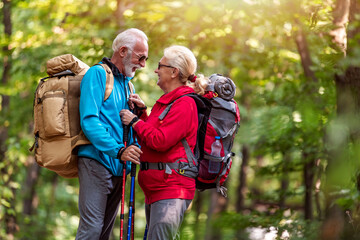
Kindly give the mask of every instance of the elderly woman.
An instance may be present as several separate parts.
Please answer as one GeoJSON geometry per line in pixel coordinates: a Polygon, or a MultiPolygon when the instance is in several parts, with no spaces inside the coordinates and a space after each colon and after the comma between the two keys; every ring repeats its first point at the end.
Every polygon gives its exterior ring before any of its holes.
{"type": "MultiPolygon", "coordinates": [[[[188,48],[181,46],[172,46],[164,50],[164,55],[160,60],[155,72],[158,76],[157,85],[165,92],[156,102],[149,116],[144,111],[139,115],[141,119],[127,110],[121,111],[120,115],[124,124],[132,126],[136,133],[143,152],[140,158],[141,166],[138,177],[139,184],[145,194],[146,208],[146,218],[148,229],[148,239],[175,239],[184,216],[186,210],[194,197],[195,191],[195,179],[178,174],[176,169],[170,169],[165,163],[173,163],[178,160],[183,161],[188,161],[184,147],[181,140],[185,138],[193,151],[196,143],[198,123],[197,107],[194,100],[190,97],[182,95],[196,92],[203,95],[207,82],[203,75],[195,76],[197,65],[195,56],[188,48]],[[174,103],[164,119],[160,121],[159,116],[172,101],[174,103]]],[[[131,95],[130,99],[139,109],[144,109],[145,105],[138,95],[131,95]]]]}

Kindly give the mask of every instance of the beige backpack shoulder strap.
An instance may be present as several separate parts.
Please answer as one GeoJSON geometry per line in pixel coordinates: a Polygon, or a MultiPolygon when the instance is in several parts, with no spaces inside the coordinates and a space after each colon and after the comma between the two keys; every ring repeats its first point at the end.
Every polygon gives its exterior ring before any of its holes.
{"type": "Polygon", "coordinates": [[[104,64],[97,64],[95,65],[100,65],[105,69],[106,75],[106,86],[104,100],[105,102],[109,97],[110,96],[113,89],[114,81],[114,77],[111,70],[108,65],[103,63],[104,64]]]}
{"type": "MultiPolygon", "coordinates": [[[[103,63],[104,64],[97,64],[95,65],[100,65],[105,69],[106,75],[106,85],[104,101],[106,101],[109,97],[112,91],[114,83],[114,77],[111,70],[108,65],[103,63]]],[[[128,83],[129,89],[131,93],[135,93],[134,85],[129,81],[128,83]]]]}
{"type": "Polygon", "coordinates": [[[135,92],[134,86],[129,80],[128,84],[130,92],[130,93],[134,94],[135,92]]]}
{"type": "MultiPolygon", "coordinates": [[[[94,64],[97,65],[101,65],[104,69],[106,73],[106,84],[104,100],[105,101],[108,99],[113,89],[114,81],[114,77],[111,70],[108,66],[107,64],[94,64]]],[[[79,134],[73,139],[71,143],[72,147],[72,151],[76,156],[76,147],[82,145],[91,144],[91,143],[86,137],[82,130],[81,130],[79,134]]]]}

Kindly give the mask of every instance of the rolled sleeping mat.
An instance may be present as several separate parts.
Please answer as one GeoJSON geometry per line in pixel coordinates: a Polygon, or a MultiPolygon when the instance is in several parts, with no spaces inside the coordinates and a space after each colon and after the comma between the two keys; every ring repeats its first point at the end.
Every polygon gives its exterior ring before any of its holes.
{"type": "Polygon", "coordinates": [[[209,78],[209,83],[206,90],[215,92],[219,95],[218,96],[226,100],[232,100],[235,95],[236,91],[236,87],[233,81],[229,78],[225,77],[220,74],[212,74],[209,78]]]}

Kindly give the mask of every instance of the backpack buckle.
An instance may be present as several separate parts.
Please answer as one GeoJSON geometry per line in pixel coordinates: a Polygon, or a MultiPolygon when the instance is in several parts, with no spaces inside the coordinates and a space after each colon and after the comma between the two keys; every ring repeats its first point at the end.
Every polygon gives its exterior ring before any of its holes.
{"type": "Polygon", "coordinates": [[[159,170],[163,170],[164,168],[164,164],[162,162],[158,162],[158,168],[159,170]]]}
{"type": "Polygon", "coordinates": [[[143,170],[148,170],[149,168],[149,163],[147,162],[141,162],[140,165],[140,169],[143,170]]]}
{"type": "Polygon", "coordinates": [[[180,169],[178,170],[180,174],[184,174],[185,172],[185,170],[184,169],[180,169]]]}

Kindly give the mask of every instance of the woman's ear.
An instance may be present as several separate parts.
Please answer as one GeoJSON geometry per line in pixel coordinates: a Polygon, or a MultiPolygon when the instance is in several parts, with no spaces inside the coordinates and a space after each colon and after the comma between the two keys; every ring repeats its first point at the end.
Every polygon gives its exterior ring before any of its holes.
{"type": "Polygon", "coordinates": [[[177,68],[173,68],[173,70],[171,76],[172,78],[176,78],[179,77],[179,69],[177,68]]]}

